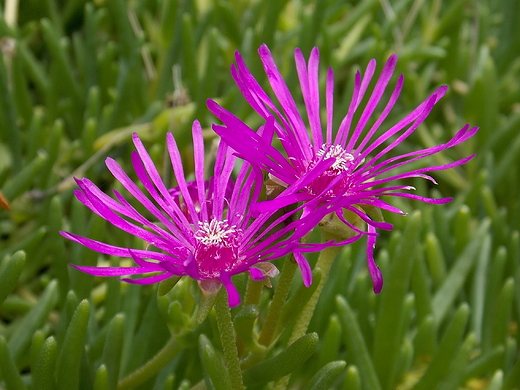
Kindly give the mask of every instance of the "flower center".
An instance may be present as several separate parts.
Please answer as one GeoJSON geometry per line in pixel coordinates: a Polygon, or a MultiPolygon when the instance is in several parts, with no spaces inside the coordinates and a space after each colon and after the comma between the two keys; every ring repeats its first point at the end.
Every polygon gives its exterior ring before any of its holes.
{"type": "Polygon", "coordinates": [[[340,173],[346,171],[352,164],[354,160],[354,156],[352,154],[348,153],[339,145],[328,145],[324,144],[316,154],[317,158],[321,160],[322,156],[324,160],[332,158],[335,158],[335,161],[332,165],[324,174],[330,176],[335,176],[340,173]]]}
{"type": "Polygon", "coordinates": [[[239,241],[242,231],[234,226],[230,226],[227,220],[219,221],[214,219],[209,222],[200,222],[197,230],[194,235],[197,242],[195,253],[195,258],[199,267],[199,271],[201,275],[207,278],[214,278],[219,276],[222,271],[227,271],[231,270],[238,260],[238,249],[239,241]]]}
{"type": "MultiPolygon", "coordinates": [[[[336,159],[335,160],[332,165],[311,183],[307,188],[310,194],[316,195],[322,193],[335,177],[348,170],[351,169],[355,162],[355,159],[353,155],[347,152],[339,145],[332,145],[324,144],[316,154],[315,158],[310,165],[310,168],[314,167],[319,160],[326,160],[332,158],[336,159]]],[[[332,188],[325,193],[329,197],[336,197],[348,184],[348,178],[345,178],[338,183],[332,188]]]]}

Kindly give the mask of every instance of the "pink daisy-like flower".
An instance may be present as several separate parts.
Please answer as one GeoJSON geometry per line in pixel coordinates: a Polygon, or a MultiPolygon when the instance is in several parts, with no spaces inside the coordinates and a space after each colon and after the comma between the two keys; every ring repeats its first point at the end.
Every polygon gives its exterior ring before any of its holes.
{"type": "Polygon", "coordinates": [[[167,147],[178,187],[172,190],[166,187],[137,134],[132,135],[136,150],[132,154],[131,160],[136,175],[148,194],[144,193],[112,158],[107,158],[106,164],[111,173],[123,186],[150,214],[156,222],[152,222],[138,211],[118,192],[114,190],[115,199],[105,194],[87,178],[76,180],[80,190],[75,191],[76,198],[95,213],[120,229],[141,239],[149,244],[145,250],[119,247],[96,241],[67,232],[60,232],[65,237],[102,254],[131,258],[136,262],[136,267],[118,267],[72,266],[82,271],[97,276],[115,276],[146,275],[138,279],[123,278],[127,282],[141,284],[157,283],[171,276],[188,276],[198,281],[202,289],[214,291],[215,285],[224,285],[228,292],[230,306],[237,306],[241,299],[230,279],[233,275],[247,271],[255,281],[277,275],[277,269],[267,261],[284,256],[293,251],[307,286],[311,283],[310,267],[300,252],[320,249],[330,244],[301,245],[297,242],[312,228],[312,219],[291,221],[291,217],[295,210],[286,213],[264,212],[253,218],[250,209],[257,201],[262,188],[262,177],[247,163],[243,164],[234,183],[231,178],[236,158],[225,143],[221,142],[217,151],[213,177],[209,180],[204,180],[204,146],[200,124],[196,121],[193,126],[195,182],[186,182],[180,154],[173,135],[167,133],[167,147]]]}
{"type": "Polygon", "coordinates": [[[214,130],[236,151],[238,156],[267,171],[273,181],[288,188],[311,172],[314,178],[309,184],[289,197],[283,195],[275,200],[260,203],[254,210],[261,212],[284,206],[297,200],[306,203],[304,216],[325,209],[336,213],[337,217],[355,231],[367,235],[367,261],[375,292],[379,292],[382,287],[382,276],[374,261],[373,254],[377,236],[376,228],[391,230],[392,224],[372,220],[362,208],[369,206],[401,214],[405,212],[380,199],[383,194],[414,199],[429,203],[439,204],[449,202],[451,198],[433,199],[408,193],[414,187],[402,185],[383,186],[388,183],[398,179],[421,177],[436,183],[428,172],[447,169],[463,164],[470,160],[471,156],[443,165],[425,167],[403,172],[403,166],[453,147],[473,136],[479,128],[467,125],[445,144],[393,157],[387,155],[415,131],[446,92],[447,86],[440,87],[410,113],[386,131],[379,131],[382,124],[393,108],[401,92],[404,76],[399,77],[379,117],[373,118],[374,111],[380,103],[393,74],[397,60],[396,54],[389,57],[364,107],[362,103],[376,70],[376,60],[370,60],[363,76],[357,71],[350,106],[337,130],[333,131],[333,106],[334,78],[333,71],[329,68],[326,79],[325,104],[325,124],[322,126],[319,86],[319,52],[317,48],[313,49],[307,64],[300,50],[295,49],[295,62],[305,106],[307,122],[303,119],[291,94],[276,66],[268,47],[264,43],[258,51],[272,89],[279,103],[280,110],[263,89],[248,69],[239,53],[236,53],[236,66],[232,66],[231,73],[237,85],[251,107],[269,123],[274,121],[272,133],[276,135],[284,149],[285,155],[272,146],[271,132],[265,131],[261,134],[255,132],[229,112],[213,101],[208,100],[208,107],[223,122],[224,126],[214,126],[214,130]],[[350,211],[366,222],[368,231],[362,232],[344,217],[344,210],[350,211]],[[353,119],[358,109],[362,110],[357,122],[353,119]]]}

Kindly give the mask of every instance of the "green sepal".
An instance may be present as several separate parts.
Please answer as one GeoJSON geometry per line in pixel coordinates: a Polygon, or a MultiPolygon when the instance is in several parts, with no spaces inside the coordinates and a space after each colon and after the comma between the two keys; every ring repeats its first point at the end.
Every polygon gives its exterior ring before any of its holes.
{"type": "Polygon", "coordinates": [[[58,353],[58,349],[56,341],[54,337],[50,335],[45,341],[42,346],[37,360],[35,365],[31,371],[32,373],[32,379],[33,389],[44,390],[55,390],[55,380],[54,375],[58,353]]]}
{"type": "Polygon", "coordinates": [[[206,319],[214,305],[218,294],[221,288],[220,282],[204,280],[198,282],[201,292],[196,313],[196,318],[197,324],[200,324],[206,319]]]}
{"type": "Polygon", "coordinates": [[[169,278],[160,282],[159,283],[157,289],[157,294],[160,298],[161,297],[167,294],[178,282],[181,278],[180,276],[173,276],[169,278]]]}
{"type": "Polygon", "coordinates": [[[226,390],[232,388],[231,381],[227,370],[221,359],[208,338],[202,333],[199,338],[199,353],[203,364],[205,381],[207,389],[212,390],[226,390]]]}
{"type": "MultiPolygon", "coordinates": [[[[358,233],[347,225],[334,213],[330,213],[323,218],[319,223],[319,226],[325,239],[326,240],[335,239],[339,241],[352,238],[358,234],[358,233]]],[[[348,210],[343,212],[345,219],[358,229],[362,230],[364,222],[358,215],[348,210]]]]}
{"type": "Polygon", "coordinates": [[[327,364],[318,371],[313,377],[305,389],[308,390],[327,390],[332,388],[335,382],[339,376],[345,369],[348,364],[344,361],[334,361],[327,364]]]}
{"type": "Polygon", "coordinates": [[[11,256],[7,257],[1,262],[0,269],[0,306],[6,298],[12,291],[16,285],[23,269],[25,264],[25,252],[21,251],[17,251],[11,256]]]}
{"type": "Polygon", "coordinates": [[[79,384],[79,374],[81,359],[85,349],[85,343],[87,327],[90,313],[90,305],[87,300],[83,300],[79,304],[69,324],[59,355],[56,372],[57,383],[56,390],[73,390],[78,388],[79,384]]]}
{"type": "Polygon", "coordinates": [[[371,220],[378,222],[385,222],[383,214],[381,209],[378,207],[372,205],[366,204],[361,204],[359,205],[365,213],[369,216],[371,220]]]}
{"type": "Polygon", "coordinates": [[[304,363],[315,351],[317,347],[319,339],[317,333],[310,333],[303,336],[277,355],[243,372],[243,377],[244,383],[247,387],[255,385],[259,385],[276,380],[290,374],[304,363]]]}

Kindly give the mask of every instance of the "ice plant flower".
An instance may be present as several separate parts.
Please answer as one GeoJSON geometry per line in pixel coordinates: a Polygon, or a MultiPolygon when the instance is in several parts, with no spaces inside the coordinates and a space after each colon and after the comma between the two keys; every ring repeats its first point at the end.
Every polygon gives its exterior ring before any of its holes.
{"type": "MultiPolygon", "coordinates": [[[[434,199],[408,193],[412,186],[388,184],[398,179],[420,177],[435,182],[428,172],[447,169],[466,163],[472,156],[442,165],[415,168],[405,171],[404,166],[458,145],[474,135],[478,128],[467,125],[445,144],[395,156],[388,155],[415,131],[446,92],[447,87],[441,86],[411,112],[387,130],[381,130],[382,125],[397,101],[404,83],[404,75],[399,76],[387,102],[378,116],[373,115],[390,82],[396,66],[397,55],[390,56],[377,79],[371,93],[367,92],[376,71],[376,60],[370,61],[363,75],[356,72],[351,102],[347,112],[337,129],[333,130],[333,114],[334,74],[330,67],[326,76],[324,122],[321,117],[322,111],[319,88],[319,48],[312,49],[308,64],[299,49],[295,49],[295,61],[305,108],[303,116],[275,64],[268,47],[264,43],[258,51],[270,85],[278,101],[276,105],[250,72],[240,54],[236,53],[236,65],[231,68],[232,75],[241,92],[252,108],[266,120],[266,124],[274,121],[271,133],[265,130],[261,136],[213,101],[208,100],[208,107],[225,125],[214,125],[214,130],[244,159],[268,172],[272,180],[287,188],[312,172],[314,179],[304,188],[297,192],[298,200],[307,204],[304,215],[325,208],[335,213],[341,221],[355,231],[360,231],[353,223],[345,218],[344,211],[350,211],[366,223],[368,269],[376,292],[382,289],[382,276],[374,261],[373,254],[378,228],[390,230],[393,225],[370,218],[367,210],[375,208],[401,214],[405,212],[380,199],[383,194],[438,204],[448,202],[451,198],[434,199]],[[270,135],[277,135],[285,154],[280,152],[272,145],[270,135]],[[357,122],[353,117],[361,109],[357,122]]],[[[281,196],[274,202],[262,202],[255,210],[264,211],[294,202],[296,196],[286,197],[281,196]]]]}
{"type": "MultiPolygon", "coordinates": [[[[209,291],[223,285],[227,288],[230,307],[239,304],[240,297],[231,280],[233,275],[247,271],[255,281],[276,275],[277,269],[268,261],[296,251],[295,257],[302,270],[304,282],[310,285],[310,268],[300,251],[311,250],[312,246],[300,247],[297,242],[309,230],[304,220],[289,221],[293,211],[286,213],[265,212],[252,219],[251,206],[257,201],[262,188],[262,177],[253,171],[248,163],[243,164],[234,183],[231,178],[236,158],[230,148],[223,141],[219,144],[214,166],[214,176],[209,180],[204,179],[204,146],[200,124],[196,121],[193,126],[194,164],[195,182],[186,182],[180,154],[173,135],[167,133],[167,147],[178,187],[174,189],[167,188],[137,134],[133,134],[133,142],[136,148],[131,157],[133,168],[147,194],[130,178],[115,160],[107,158],[106,165],[117,181],[147,210],[151,218],[146,217],[118,192],[114,190],[115,199],[102,192],[96,185],[86,178],[76,180],[79,188],[75,193],[77,199],[95,213],[120,229],[141,239],[148,244],[145,249],[132,249],[115,246],[66,232],[60,232],[64,237],[103,254],[134,259],[136,267],[102,267],[73,265],[76,269],[98,276],[119,276],[144,275],[140,278],[122,278],[127,282],[139,284],[157,283],[172,276],[188,276],[198,281],[202,290],[209,291]]],[[[316,249],[324,246],[317,244],[316,249]]]]}

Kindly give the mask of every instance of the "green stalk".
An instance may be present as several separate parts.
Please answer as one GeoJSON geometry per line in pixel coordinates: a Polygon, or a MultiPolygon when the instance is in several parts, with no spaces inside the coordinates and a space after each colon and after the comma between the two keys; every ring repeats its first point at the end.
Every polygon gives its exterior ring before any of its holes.
{"type": "Polygon", "coordinates": [[[255,281],[251,278],[249,276],[248,280],[245,297],[244,298],[244,306],[247,305],[252,305],[250,304],[258,305],[260,298],[263,286],[263,281],[255,281]]]}
{"type": "Polygon", "coordinates": [[[181,348],[178,344],[175,336],[172,336],[166,345],[151,359],[148,362],[126,377],[119,381],[118,386],[118,390],[132,389],[144,383],[151,378],[167,365],[179,352],[181,348]]]}
{"type": "Polygon", "coordinates": [[[269,309],[258,340],[259,343],[265,346],[269,346],[276,328],[287,297],[297,268],[297,264],[292,257],[285,261],[275,290],[273,298],[270,304],[269,309]]]}
{"type": "Polygon", "coordinates": [[[243,384],[242,373],[238,356],[238,352],[236,342],[236,338],[227,297],[227,293],[225,288],[221,288],[215,303],[215,309],[218,329],[223,351],[224,359],[228,370],[232,385],[232,390],[238,390],[245,389],[243,384]]]}
{"type": "Polygon", "coordinates": [[[320,280],[317,288],[312,296],[305,306],[301,314],[297,319],[290,338],[288,344],[291,344],[306,334],[307,329],[322,291],[329,272],[334,260],[342,248],[342,247],[333,246],[326,248],[320,252],[315,268],[319,268],[322,272],[322,276],[320,280]]]}
{"type": "MultiPolygon", "coordinates": [[[[291,336],[287,344],[290,345],[305,335],[311,319],[322,291],[330,269],[335,258],[342,248],[333,246],[335,247],[328,247],[321,251],[316,264],[315,269],[320,269],[322,273],[318,286],[313,294],[303,309],[301,314],[296,320],[291,336]]],[[[287,375],[276,382],[274,386],[274,390],[285,390],[288,386],[290,375],[287,375]]]]}

